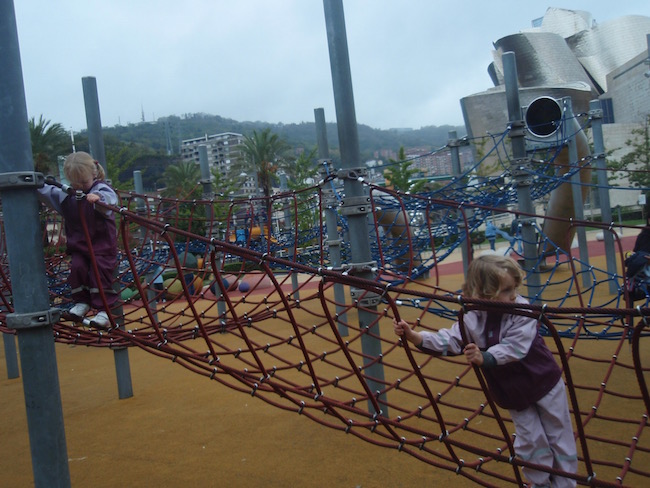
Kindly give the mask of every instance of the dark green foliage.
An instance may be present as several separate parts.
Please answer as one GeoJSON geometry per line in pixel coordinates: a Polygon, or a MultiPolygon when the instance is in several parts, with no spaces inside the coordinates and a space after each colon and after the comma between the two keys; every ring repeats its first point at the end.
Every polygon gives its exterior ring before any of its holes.
{"type": "Polygon", "coordinates": [[[34,162],[35,171],[41,172],[46,175],[50,174],[57,175],[58,171],[58,156],[66,156],[72,152],[72,145],[70,136],[62,126],[58,123],[51,124],[50,120],[45,120],[41,114],[37,123],[33,117],[28,121],[34,162]]]}
{"type": "MultiPolygon", "coordinates": [[[[249,135],[255,130],[260,131],[267,128],[284,140],[293,148],[309,148],[317,146],[315,122],[308,122],[285,124],[280,123],[274,124],[262,122],[241,122],[213,115],[199,113],[174,116],[161,117],[155,122],[149,122],[112,127],[103,129],[105,136],[112,136],[123,142],[134,142],[148,147],[159,153],[166,154],[168,133],[174,155],[178,154],[181,140],[191,139],[208,134],[215,134],[227,132],[233,132],[249,135]]],[[[369,126],[360,124],[358,128],[360,151],[362,160],[375,159],[375,152],[386,149],[396,151],[400,146],[411,147],[423,147],[431,149],[442,147],[448,142],[448,134],[451,129],[461,134],[466,132],[463,126],[429,126],[407,131],[373,129],[369,126]]],[[[337,126],[333,123],[327,123],[326,128],[331,157],[336,160],[339,156],[337,126]]]]}
{"type": "Polygon", "coordinates": [[[398,155],[398,160],[390,160],[392,164],[384,171],[384,175],[393,190],[416,193],[420,192],[423,188],[425,184],[424,180],[413,181],[414,176],[421,172],[417,169],[411,168],[412,162],[406,159],[404,146],[401,146],[398,155]]]}

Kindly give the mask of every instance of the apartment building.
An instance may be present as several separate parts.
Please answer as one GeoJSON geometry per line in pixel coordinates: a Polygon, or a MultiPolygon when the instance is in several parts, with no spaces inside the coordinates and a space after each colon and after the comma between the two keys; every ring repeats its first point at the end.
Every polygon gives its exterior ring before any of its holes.
{"type": "Polygon", "coordinates": [[[207,135],[197,138],[185,140],[181,141],[180,153],[183,161],[195,161],[198,165],[199,161],[199,147],[204,144],[207,148],[208,160],[211,169],[216,168],[225,176],[229,173],[234,164],[242,157],[241,146],[243,142],[244,136],[237,133],[228,132],[220,134],[207,135]]]}

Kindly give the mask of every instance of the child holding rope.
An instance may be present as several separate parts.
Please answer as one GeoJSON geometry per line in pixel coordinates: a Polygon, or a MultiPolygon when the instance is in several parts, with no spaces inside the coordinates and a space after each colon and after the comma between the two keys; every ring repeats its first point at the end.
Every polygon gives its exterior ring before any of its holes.
{"type": "MultiPolygon", "coordinates": [[[[449,328],[434,332],[412,330],[404,320],[394,321],[394,332],[424,351],[446,355],[464,354],[468,362],[481,368],[491,394],[498,405],[509,410],[516,432],[515,451],[522,460],[571,473],[577,472],[577,452],[561,370],[539,332],[535,318],[495,311],[471,310],[464,315],[463,324],[468,343],[463,342],[459,321],[449,328]]],[[[483,255],[471,261],[462,293],[468,297],[522,304],[528,302],[515,292],[523,278],[523,273],[516,261],[509,257],[494,255],[483,255]]],[[[533,486],[576,487],[575,480],[524,467],[524,474],[533,486]]]]}
{"type": "Polygon", "coordinates": [[[76,152],[69,155],[65,160],[63,168],[64,173],[71,186],[78,194],[70,194],[58,186],[46,183],[39,191],[40,200],[63,216],[67,243],[67,252],[71,258],[68,282],[75,305],[68,312],[76,320],[82,320],[92,307],[98,310],[97,315],[91,319],[91,324],[102,328],[110,325],[108,313],[118,300],[118,296],[112,288],[113,274],[117,264],[117,232],[113,212],[101,206],[94,206],[98,202],[110,205],[116,205],[118,201],[116,193],[104,180],[105,174],[101,165],[86,152],[76,152]],[[92,265],[90,252],[91,243],[99,274],[98,281],[92,265]],[[91,242],[87,241],[81,219],[83,211],[91,242]],[[107,309],[106,310],[100,292],[100,287],[105,293],[107,309]]]}

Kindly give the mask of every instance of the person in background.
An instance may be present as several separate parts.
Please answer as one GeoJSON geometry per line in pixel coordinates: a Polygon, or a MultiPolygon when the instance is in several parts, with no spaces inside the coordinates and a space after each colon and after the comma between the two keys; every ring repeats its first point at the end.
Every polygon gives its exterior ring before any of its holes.
{"type": "MultiPolygon", "coordinates": [[[[539,333],[536,318],[496,311],[469,310],[462,318],[468,342],[464,342],[459,321],[437,332],[413,330],[404,320],[393,321],[394,333],[426,352],[445,355],[464,354],[467,361],[481,368],[491,395],[499,406],[508,410],[514,424],[516,433],[514,445],[517,456],[525,461],[570,473],[577,473],[577,451],[561,369],[539,333]]],[[[515,292],[523,279],[523,273],[516,261],[509,257],[490,254],[479,256],[471,262],[463,289],[463,296],[508,303],[527,304],[527,300],[515,292]]],[[[573,479],[530,468],[522,469],[531,486],[575,487],[577,482],[573,479]]]]}
{"type": "Polygon", "coordinates": [[[497,230],[491,220],[488,220],[486,224],[485,236],[488,241],[490,245],[490,250],[495,250],[495,246],[496,240],[497,230]]]}
{"type": "Polygon", "coordinates": [[[67,253],[70,257],[70,272],[68,280],[74,305],[68,312],[75,320],[82,320],[93,307],[99,312],[90,320],[92,325],[102,328],[110,326],[109,311],[117,302],[119,297],[112,287],[113,274],[117,264],[117,233],[114,214],[111,210],[95,204],[99,202],[108,205],[117,205],[118,197],[114,190],[104,181],[106,175],[101,165],[86,152],[74,152],[65,159],[63,171],[72,188],[77,191],[77,195],[68,193],[57,185],[46,184],[38,190],[40,200],[63,216],[66,236],[67,253]],[[99,273],[99,280],[93,269],[90,252],[91,245],[99,273]],[[88,228],[90,243],[86,238],[81,219],[82,212],[88,228]],[[106,298],[106,308],[100,293],[101,288],[106,298]]]}
{"type": "Polygon", "coordinates": [[[518,215],[516,215],[511,224],[510,233],[511,237],[510,241],[512,249],[519,254],[523,252],[521,227],[522,227],[521,221],[518,215]]]}
{"type": "Polygon", "coordinates": [[[646,223],[639,234],[638,234],[634,245],[633,252],[637,252],[641,251],[650,253],[650,214],[646,210],[646,223]]]}

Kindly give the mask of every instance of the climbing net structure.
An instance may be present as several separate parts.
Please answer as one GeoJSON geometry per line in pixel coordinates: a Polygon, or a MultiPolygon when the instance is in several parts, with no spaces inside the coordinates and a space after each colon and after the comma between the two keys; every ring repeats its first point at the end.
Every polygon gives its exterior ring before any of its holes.
{"type": "MultiPolygon", "coordinates": [[[[634,233],[626,237],[610,223],[556,219],[552,216],[528,215],[537,235],[536,248],[545,250],[527,273],[528,283],[535,274],[540,285],[519,290],[533,303],[524,309],[508,304],[465,299],[459,295],[463,269],[458,257],[464,246],[469,255],[484,251],[476,236],[489,215],[514,216],[508,209],[517,199],[505,159],[501,175],[477,183],[464,176],[428,193],[409,195],[366,183],[369,208],[368,228],[374,261],[361,267],[348,265],[347,222],[332,202],[341,197],[334,175],[303,191],[282,193],[268,199],[236,199],[174,200],[131,193],[121,194],[122,207],[116,208],[121,254],[114,285],[123,300],[112,312],[111,327],[101,330],[62,318],[53,329],[56,342],[107,348],[137,347],[176,363],[219,384],[363,440],[413,456],[435,468],[452,471],[482,486],[524,485],[521,467],[528,464],[515,455],[512,423],[507,411],[497,407],[484,385],[480,370],[468,366],[463,357],[434,357],[413,349],[393,334],[392,320],[400,317],[424,331],[450,326],[461,310],[496,308],[511,313],[534,314],[564,374],[579,452],[579,472],[571,475],[581,484],[593,486],[643,486],[650,478],[650,441],[646,430],[650,400],[647,387],[649,352],[646,346],[647,302],[632,302],[623,271],[623,255],[634,233]],[[616,250],[616,269],[607,269],[603,241],[591,239],[587,252],[548,239],[545,231],[547,220],[566,225],[566,235],[585,233],[611,234],[616,250]],[[341,237],[340,258],[333,255],[333,236],[341,237]],[[337,229],[327,228],[324,216],[333,211],[337,229]]],[[[43,236],[52,306],[65,311],[71,306],[66,280],[69,267],[60,217],[42,211],[43,236]]],[[[534,190],[538,200],[569,181],[571,170],[558,177],[557,164],[552,155],[536,165],[534,190]]],[[[11,334],[3,317],[12,310],[10,275],[5,251],[2,263],[2,332],[11,334]]],[[[504,240],[497,250],[517,257],[517,240],[504,240]]],[[[491,154],[504,153],[502,138],[496,138],[491,154]]],[[[582,159],[573,171],[581,171],[590,164],[590,158],[582,159]]]]}

